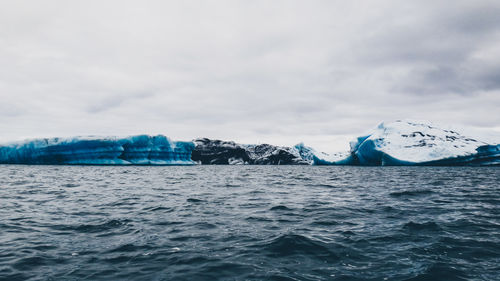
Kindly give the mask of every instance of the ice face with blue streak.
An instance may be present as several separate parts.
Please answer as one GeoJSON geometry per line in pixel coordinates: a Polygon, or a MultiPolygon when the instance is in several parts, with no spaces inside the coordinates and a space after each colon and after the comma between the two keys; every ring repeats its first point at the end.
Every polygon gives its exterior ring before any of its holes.
{"type": "Polygon", "coordinates": [[[479,138],[466,136],[453,130],[440,128],[429,122],[415,121],[403,121],[399,120],[391,123],[382,123],[368,134],[357,138],[350,143],[350,151],[347,156],[341,159],[329,160],[319,156],[314,156],[314,164],[321,165],[368,165],[372,166],[401,165],[500,165],[500,145],[483,141],[479,138]]]}
{"type": "Polygon", "coordinates": [[[162,135],[153,136],[145,135],[139,135],[124,138],[110,137],[101,138],[95,137],[55,138],[38,139],[8,144],[0,147],[0,163],[9,164],[66,164],[99,165],[190,165],[195,163],[191,160],[191,153],[194,148],[194,142],[187,142],[173,141],[162,135]]]}

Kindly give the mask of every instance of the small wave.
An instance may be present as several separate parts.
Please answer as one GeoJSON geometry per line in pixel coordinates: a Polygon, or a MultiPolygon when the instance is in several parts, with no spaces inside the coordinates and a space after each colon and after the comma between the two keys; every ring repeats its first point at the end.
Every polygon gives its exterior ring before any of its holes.
{"type": "Polygon", "coordinates": [[[203,202],[203,200],[195,198],[189,198],[188,197],[187,202],[194,203],[198,203],[203,202]]]}
{"type": "Polygon", "coordinates": [[[251,216],[246,218],[245,219],[245,220],[250,221],[266,222],[270,222],[274,220],[265,217],[261,217],[251,216]]]}
{"type": "Polygon", "coordinates": [[[289,211],[293,210],[283,205],[278,205],[276,206],[272,206],[274,207],[270,208],[270,210],[275,211],[289,211]]]}
{"type": "Polygon", "coordinates": [[[38,251],[47,251],[57,249],[57,247],[53,245],[39,245],[31,247],[31,249],[38,251]]]}
{"type": "MultiPolygon", "coordinates": [[[[125,264],[130,262],[134,257],[133,255],[129,256],[125,255],[118,255],[120,256],[111,257],[102,259],[104,262],[112,264],[125,264]]],[[[115,274],[116,272],[110,270],[109,273],[111,274],[115,274]]]]}
{"type": "Polygon", "coordinates": [[[321,221],[316,221],[311,224],[317,225],[326,226],[340,225],[339,224],[339,222],[331,220],[319,220],[321,221]]]}
{"type": "Polygon", "coordinates": [[[430,185],[435,186],[443,186],[445,185],[445,181],[441,180],[435,180],[437,181],[432,181],[434,182],[430,183],[430,185]]]}
{"type": "Polygon", "coordinates": [[[444,237],[439,240],[439,242],[433,245],[433,250],[438,253],[444,252],[457,258],[475,258],[484,260],[489,259],[498,259],[500,256],[500,244],[490,241],[483,241],[475,239],[461,239],[450,237],[444,237]]]}
{"type": "Polygon", "coordinates": [[[455,229],[465,231],[469,231],[477,233],[484,232],[489,232],[495,229],[500,232],[500,222],[495,222],[493,218],[479,219],[477,215],[475,219],[463,219],[463,218],[451,221],[444,224],[447,229],[455,229]]]}
{"type": "Polygon", "coordinates": [[[337,188],[339,187],[334,185],[328,184],[316,184],[311,186],[313,186],[313,187],[328,188],[337,188]]]}
{"type": "Polygon", "coordinates": [[[283,235],[265,244],[260,244],[258,247],[260,251],[266,252],[268,256],[275,257],[281,257],[295,255],[313,256],[331,262],[340,260],[340,257],[329,249],[328,245],[322,242],[313,240],[302,235],[290,234],[283,235]]]}
{"type": "Polygon", "coordinates": [[[428,189],[422,189],[420,190],[408,190],[396,192],[392,192],[388,194],[393,197],[411,196],[415,196],[426,195],[434,193],[432,190],[428,189]]]}
{"type": "Polygon", "coordinates": [[[312,179],[311,177],[303,176],[295,176],[291,177],[292,179],[304,181],[311,181],[312,179]]]}
{"type": "Polygon", "coordinates": [[[199,223],[195,223],[193,226],[198,229],[212,229],[217,228],[217,225],[205,222],[197,222],[199,223]]]}
{"type": "Polygon", "coordinates": [[[436,223],[432,221],[430,222],[418,223],[411,221],[409,222],[404,224],[403,229],[409,231],[437,231],[441,230],[441,227],[436,223]]]}
{"type": "Polygon", "coordinates": [[[381,208],[383,209],[382,210],[385,212],[389,213],[398,211],[398,209],[397,209],[392,206],[385,206],[381,208]]]}
{"type": "Polygon", "coordinates": [[[57,258],[45,256],[30,256],[32,257],[21,258],[14,262],[13,267],[14,268],[21,271],[30,270],[34,270],[32,269],[38,267],[43,266],[47,266],[66,263],[66,260],[61,258],[57,258]]]}
{"type": "Polygon", "coordinates": [[[468,280],[469,278],[465,272],[451,266],[442,263],[438,263],[430,266],[423,272],[419,274],[414,277],[404,280],[407,281],[412,281],[441,280],[457,280],[455,281],[468,280]]]}
{"type": "Polygon", "coordinates": [[[114,219],[107,221],[100,224],[89,224],[67,225],[54,225],[49,227],[54,230],[63,231],[74,231],[82,233],[97,233],[111,230],[119,228],[124,226],[128,224],[131,220],[121,220],[114,219]]]}
{"type": "Polygon", "coordinates": [[[183,224],[183,222],[177,221],[161,221],[154,223],[157,225],[167,226],[168,225],[176,225],[183,224]]]}
{"type": "Polygon", "coordinates": [[[245,264],[234,263],[224,262],[211,262],[213,263],[208,263],[201,267],[200,270],[206,278],[208,280],[217,280],[229,278],[228,280],[237,280],[232,278],[236,276],[244,276],[254,271],[253,267],[249,265],[245,264]]]}
{"type": "Polygon", "coordinates": [[[22,273],[16,272],[12,274],[7,274],[6,276],[6,273],[11,273],[5,270],[1,270],[0,273],[2,273],[2,280],[28,280],[35,277],[36,276],[32,274],[30,275],[25,274],[27,273],[22,273]]]}
{"type": "Polygon", "coordinates": [[[149,212],[162,211],[169,211],[169,212],[174,210],[175,209],[170,207],[156,206],[150,206],[152,207],[147,207],[142,210],[149,212]]]}
{"type": "Polygon", "coordinates": [[[16,224],[14,224],[0,223],[0,229],[5,232],[10,232],[14,233],[21,232],[41,232],[41,231],[35,228],[28,226],[23,226],[16,224]]]}
{"type": "Polygon", "coordinates": [[[24,180],[18,180],[20,181],[15,181],[9,184],[15,186],[21,185],[24,185],[30,183],[30,181],[24,180]]]}
{"type": "Polygon", "coordinates": [[[75,212],[68,213],[73,216],[83,216],[81,217],[90,216],[107,216],[108,214],[95,211],[96,212],[86,211],[75,211],[75,212]]]}
{"type": "Polygon", "coordinates": [[[117,247],[108,251],[108,253],[123,252],[134,252],[138,251],[140,252],[152,249],[152,247],[146,245],[138,246],[140,245],[129,244],[131,243],[127,244],[124,244],[117,247]]]}
{"type": "Polygon", "coordinates": [[[80,185],[81,184],[69,183],[65,183],[67,184],[63,184],[60,186],[70,188],[79,187],[80,185]]]}
{"type": "Polygon", "coordinates": [[[133,198],[128,198],[120,199],[105,205],[106,206],[116,207],[123,206],[131,206],[141,204],[136,200],[140,199],[135,197],[133,198]]]}
{"type": "Polygon", "coordinates": [[[180,235],[182,236],[171,237],[170,240],[173,241],[179,242],[192,241],[202,242],[203,241],[208,241],[212,240],[213,237],[210,235],[180,235]]]}
{"type": "Polygon", "coordinates": [[[201,255],[197,255],[193,256],[191,255],[189,256],[182,257],[169,261],[173,265],[187,265],[193,267],[191,268],[196,268],[196,266],[205,265],[205,264],[216,263],[220,260],[201,255]]]}

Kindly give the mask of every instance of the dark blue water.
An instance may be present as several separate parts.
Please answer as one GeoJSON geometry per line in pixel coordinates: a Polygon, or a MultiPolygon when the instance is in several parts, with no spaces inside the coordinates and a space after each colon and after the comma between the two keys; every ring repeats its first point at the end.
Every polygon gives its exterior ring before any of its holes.
{"type": "Polygon", "coordinates": [[[500,168],[394,167],[216,166],[171,167],[18,166],[0,166],[0,280],[377,280],[500,280],[500,168]]]}

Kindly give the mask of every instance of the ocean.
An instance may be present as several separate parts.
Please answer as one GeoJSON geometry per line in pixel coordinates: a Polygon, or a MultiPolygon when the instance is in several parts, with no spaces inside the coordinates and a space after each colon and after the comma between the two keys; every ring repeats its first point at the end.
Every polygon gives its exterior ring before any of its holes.
{"type": "Polygon", "coordinates": [[[0,165],[0,280],[310,280],[500,280],[500,167],[406,167],[288,166],[53,166],[0,165]]]}

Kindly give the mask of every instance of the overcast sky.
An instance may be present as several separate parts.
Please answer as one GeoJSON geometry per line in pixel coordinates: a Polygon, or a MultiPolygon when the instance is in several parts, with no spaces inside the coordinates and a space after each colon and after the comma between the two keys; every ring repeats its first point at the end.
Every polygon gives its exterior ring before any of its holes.
{"type": "Polygon", "coordinates": [[[399,1],[219,1],[26,1],[1,1],[0,18],[0,141],[49,136],[164,134],[176,140],[190,140],[197,137],[228,139],[246,143],[269,143],[289,146],[301,141],[320,150],[333,151],[347,147],[347,141],[384,121],[409,118],[495,130],[500,132],[500,1],[399,1]]]}

